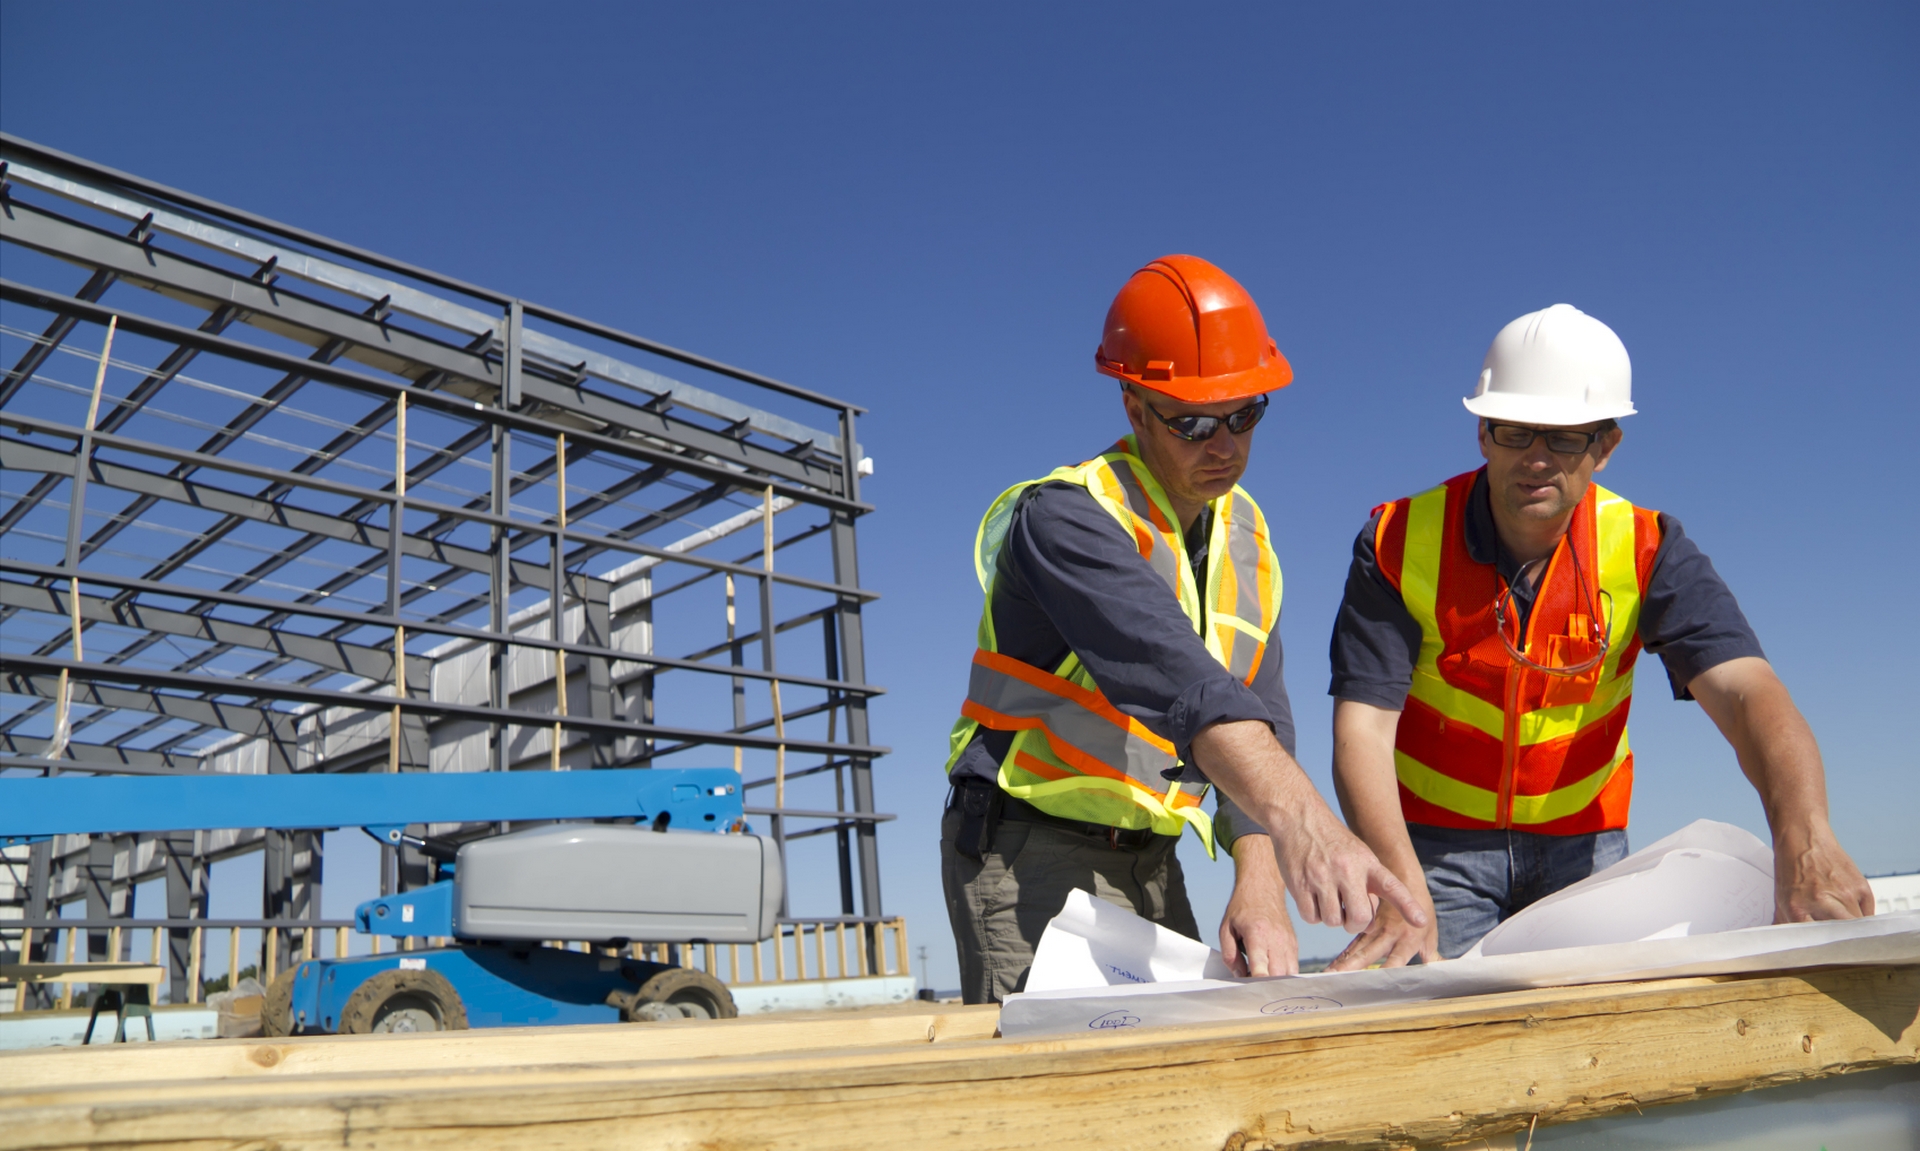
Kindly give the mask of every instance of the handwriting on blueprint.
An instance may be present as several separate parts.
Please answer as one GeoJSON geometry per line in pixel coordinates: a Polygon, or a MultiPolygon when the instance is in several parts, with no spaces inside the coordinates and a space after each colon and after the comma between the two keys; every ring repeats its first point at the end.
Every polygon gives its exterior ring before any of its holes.
{"type": "Polygon", "coordinates": [[[1112,964],[1106,964],[1107,969],[1115,975],[1124,980],[1135,983],[1146,983],[1154,981],[1139,976],[1127,970],[1112,964]]]}
{"type": "Polygon", "coordinates": [[[1340,1008],[1344,1005],[1337,1000],[1316,996],[1296,996],[1270,1002],[1261,1008],[1261,1013],[1267,1015],[1292,1015],[1340,1008]]]}
{"type": "Polygon", "coordinates": [[[1088,1028],[1098,1030],[1128,1028],[1138,1026],[1141,1022],[1141,1018],[1122,1010],[1116,1010],[1097,1017],[1089,1022],[1088,1028]]]}

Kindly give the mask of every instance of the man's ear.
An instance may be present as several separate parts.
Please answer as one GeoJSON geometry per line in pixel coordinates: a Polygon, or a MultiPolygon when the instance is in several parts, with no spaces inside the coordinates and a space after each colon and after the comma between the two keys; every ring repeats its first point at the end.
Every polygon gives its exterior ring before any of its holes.
{"type": "Polygon", "coordinates": [[[1146,434],[1145,419],[1146,414],[1141,407],[1141,400],[1128,385],[1122,384],[1120,389],[1125,412],[1132,431],[1135,436],[1144,438],[1146,434]]]}
{"type": "Polygon", "coordinates": [[[1624,431],[1617,425],[1595,441],[1598,452],[1594,469],[1596,473],[1605,470],[1612,454],[1624,438],[1624,431]]]}
{"type": "Polygon", "coordinates": [[[1480,453],[1484,460],[1490,461],[1491,457],[1489,451],[1487,425],[1484,419],[1476,419],[1477,441],[1480,453]]]}

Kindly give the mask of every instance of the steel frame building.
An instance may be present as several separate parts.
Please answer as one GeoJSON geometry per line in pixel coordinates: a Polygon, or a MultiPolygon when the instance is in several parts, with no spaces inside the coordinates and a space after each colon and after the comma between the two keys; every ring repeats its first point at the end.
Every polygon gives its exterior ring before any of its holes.
{"type": "MultiPolygon", "coordinates": [[[[874,925],[882,916],[874,803],[866,675],[856,541],[862,471],[855,405],[339,243],[6,135],[0,139],[0,469],[0,771],[117,773],[589,770],[596,767],[731,764],[744,772],[748,807],[796,858],[832,844],[838,891],[795,890],[839,905],[821,920],[874,925]]],[[[66,836],[7,853],[16,917],[44,924],[84,900],[88,926],[130,921],[135,885],[164,878],[169,928],[174,1001],[185,991],[187,922],[206,920],[212,861],[264,850],[261,926],[289,949],[321,922],[322,835],[270,829],[208,829],[155,836],[66,836]]],[[[424,860],[387,847],[381,886],[391,892],[425,880],[424,860]]],[[[103,930],[89,938],[92,958],[107,958],[103,930]]],[[[444,826],[456,838],[493,829],[444,826]]]]}

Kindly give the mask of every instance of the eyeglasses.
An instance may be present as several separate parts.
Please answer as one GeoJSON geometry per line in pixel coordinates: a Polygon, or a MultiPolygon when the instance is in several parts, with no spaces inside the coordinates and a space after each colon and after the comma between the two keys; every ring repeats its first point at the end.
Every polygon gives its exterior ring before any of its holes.
{"type": "MultiPolygon", "coordinates": [[[[1502,602],[1514,599],[1511,583],[1502,578],[1503,590],[1494,597],[1493,610],[1496,632],[1513,662],[1531,670],[1555,677],[1577,677],[1589,672],[1603,662],[1610,650],[1610,631],[1613,613],[1613,598],[1606,589],[1595,590],[1587,585],[1573,542],[1570,537],[1567,541],[1574,574],[1576,597],[1583,598],[1587,606],[1584,618],[1588,621],[1588,639],[1594,646],[1594,653],[1589,658],[1567,666],[1555,666],[1540,663],[1528,657],[1508,636],[1507,614],[1502,602]]],[[[1521,569],[1520,578],[1524,579],[1528,564],[1521,569]]]]}
{"type": "Polygon", "coordinates": [[[1586,452],[1595,441],[1612,430],[1611,426],[1589,431],[1579,431],[1563,429],[1545,429],[1485,420],[1490,438],[1498,445],[1505,448],[1523,450],[1531,447],[1537,438],[1544,436],[1549,450],[1558,454],[1577,455],[1586,452]]]}
{"type": "Polygon", "coordinates": [[[1141,402],[1176,438],[1191,442],[1205,441],[1213,437],[1223,424],[1234,435],[1243,434],[1253,429],[1262,419],[1268,406],[1268,398],[1262,395],[1247,406],[1223,416],[1198,415],[1164,416],[1142,397],[1141,402]]]}

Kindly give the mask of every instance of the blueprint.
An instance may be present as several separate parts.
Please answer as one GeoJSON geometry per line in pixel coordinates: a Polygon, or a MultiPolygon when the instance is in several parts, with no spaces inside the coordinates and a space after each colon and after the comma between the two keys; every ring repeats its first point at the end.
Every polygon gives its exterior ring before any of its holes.
{"type": "Polygon", "coordinates": [[[1000,1031],[1010,1037],[1292,1015],[1553,986],[1826,966],[1920,962],[1920,912],[1845,921],[1772,925],[1772,854],[1753,835],[1732,826],[1702,820],[1510,918],[1462,958],[1431,965],[1255,979],[1232,977],[1218,953],[1077,891],[1041,939],[1026,992],[1009,997],[1001,1010],[1000,1031]]]}

